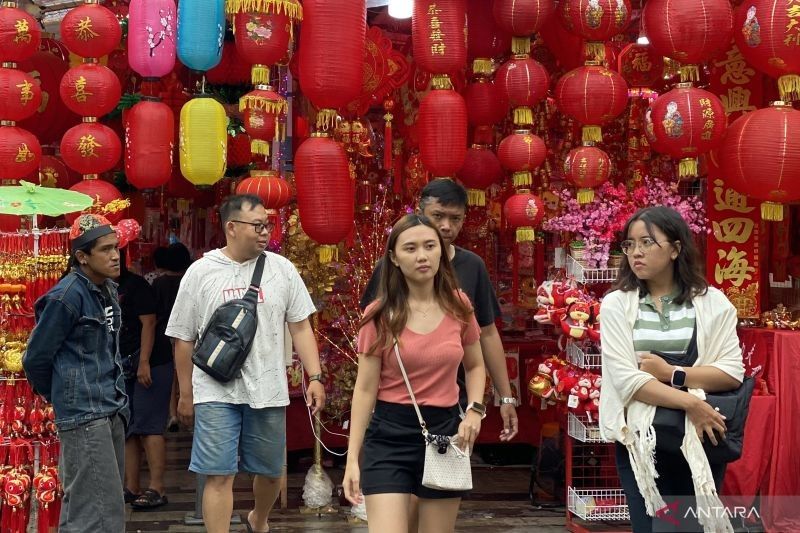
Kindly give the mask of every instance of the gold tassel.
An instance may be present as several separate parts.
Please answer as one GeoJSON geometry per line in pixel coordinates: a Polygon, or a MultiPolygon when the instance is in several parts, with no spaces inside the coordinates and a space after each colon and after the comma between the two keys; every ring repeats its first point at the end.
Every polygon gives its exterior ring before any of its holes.
{"type": "Polygon", "coordinates": [[[530,37],[524,37],[514,36],[512,39],[512,53],[516,55],[529,55],[530,53],[531,44],[530,37]]]}
{"type": "Polygon", "coordinates": [[[251,80],[253,85],[268,85],[270,81],[270,71],[268,66],[258,64],[254,64],[251,68],[251,80]]]}
{"type": "Polygon", "coordinates": [[[514,109],[514,124],[520,126],[533,126],[533,114],[531,108],[527,107],[518,107],[514,109]]]}
{"type": "Polygon", "coordinates": [[[338,261],[338,245],[322,245],[318,248],[319,260],[321,264],[327,264],[333,261],[338,261]]]}
{"type": "Polygon", "coordinates": [[[431,87],[436,90],[446,90],[454,88],[450,79],[449,75],[434,75],[431,81],[431,87]]]}
{"type": "Polygon", "coordinates": [[[700,81],[699,69],[697,65],[683,65],[679,67],[680,78],[681,82],[685,82],[700,81]]]}
{"type": "Polygon", "coordinates": [[[781,100],[788,102],[800,99],[800,75],[796,74],[787,74],[789,75],[780,76],[778,80],[778,84],[781,100]]]}
{"type": "Polygon", "coordinates": [[[489,75],[493,72],[494,64],[492,60],[487,58],[478,58],[473,61],[472,70],[475,75],[489,75]]]}
{"type": "Polygon", "coordinates": [[[602,131],[600,126],[592,126],[588,125],[582,127],[582,142],[602,142],[602,131]]]}
{"type": "Polygon", "coordinates": [[[591,41],[587,41],[585,44],[585,54],[587,59],[591,58],[596,61],[604,62],[606,58],[605,49],[605,45],[603,42],[591,41]]]}
{"type": "Polygon", "coordinates": [[[325,108],[321,109],[317,112],[316,122],[316,126],[318,130],[326,131],[331,130],[335,127],[338,116],[337,110],[333,109],[329,109],[325,108]]]}
{"type": "Polygon", "coordinates": [[[761,206],[761,215],[763,220],[774,222],[781,222],[784,218],[784,209],[782,204],[771,202],[762,202],[760,208],[761,206]]]}
{"type": "Polygon", "coordinates": [[[275,121],[274,119],[275,129],[274,140],[276,141],[280,141],[280,125],[279,116],[275,114],[275,121]]]}
{"type": "Polygon", "coordinates": [[[244,12],[275,13],[277,14],[286,13],[291,20],[303,21],[303,12],[302,7],[297,0],[226,0],[226,13],[233,14],[244,12]]]}
{"type": "Polygon", "coordinates": [[[270,143],[264,140],[258,139],[251,139],[251,154],[266,156],[270,156],[270,143]]]}
{"type": "Polygon", "coordinates": [[[273,114],[284,114],[288,112],[288,102],[282,98],[275,100],[255,95],[245,95],[239,99],[239,111],[242,112],[247,109],[256,110],[264,110],[268,113],[273,114]]]}
{"type": "Polygon", "coordinates": [[[595,195],[595,191],[590,188],[583,188],[578,190],[577,195],[577,200],[580,205],[587,204],[593,202],[595,195]]]}
{"type": "Polygon", "coordinates": [[[513,177],[513,184],[515,188],[524,187],[528,187],[533,184],[532,176],[531,172],[527,171],[522,171],[520,172],[514,172],[513,177]]]}
{"type": "Polygon", "coordinates": [[[679,178],[693,178],[698,176],[698,163],[697,159],[693,158],[686,158],[680,160],[679,167],[679,178]]]}
{"type": "Polygon", "coordinates": [[[468,205],[471,206],[481,206],[481,207],[486,205],[486,198],[484,190],[476,189],[468,189],[467,193],[468,197],[468,205]]]}
{"type": "Polygon", "coordinates": [[[531,227],[521,227],[516,229],[516,242],[520,243],[523,242],[530,242],[534,241],[535,237],[535,230],[531,227]]]}

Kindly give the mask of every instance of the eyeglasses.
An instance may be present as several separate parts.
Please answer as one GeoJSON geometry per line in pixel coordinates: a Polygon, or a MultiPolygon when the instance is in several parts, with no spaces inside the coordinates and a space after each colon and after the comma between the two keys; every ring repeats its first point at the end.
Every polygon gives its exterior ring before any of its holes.
{"type": "Polygon", "coordinates": [[[625,255],[633,255],[638,245],[644,255],[655,245],[660,245],[660,243],[666,243],[671,241],[657,241],[648,237],[646,237],[638,241],[630,240],[621,241],[620,248],[625,255]]]}
{"type": "Polygon", "coordinates": [[[265,230],[270,233],[274,230],[275,224],[271,222],[264,223],[256,222],[250,222],[238,220],[231,220],[231,222],[246,224],[254,227],[256,233],[261,234],[265,230]]]}

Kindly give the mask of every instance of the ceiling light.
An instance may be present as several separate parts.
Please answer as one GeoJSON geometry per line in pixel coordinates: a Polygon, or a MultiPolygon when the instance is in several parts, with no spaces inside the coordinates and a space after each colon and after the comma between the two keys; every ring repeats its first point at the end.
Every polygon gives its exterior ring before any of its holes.
{"type": "Polygon", "coordinates": [[[388,13],[391,17],[399,19],[406,19],[412,17],[413,5],[413,0],[389,0],[388,13]]]}

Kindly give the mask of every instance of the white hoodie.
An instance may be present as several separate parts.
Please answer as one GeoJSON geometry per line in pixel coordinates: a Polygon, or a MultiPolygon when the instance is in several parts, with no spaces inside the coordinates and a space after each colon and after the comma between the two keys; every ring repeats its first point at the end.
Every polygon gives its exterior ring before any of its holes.
{"type": "MultiPolygon", "coordinates": [[[[242,377],[227,383],[218,382],[199,369],[194,367],[192,381],[194,403],[219,402],[235,404],[247,404],[253,408],[285,406],[289,404],[288,387],[284,360],[285,322],[301,322],[316,311],[302,278],[289,260],[277,254],[265,252],[266,257],[258,303],[258,327],[251,351],[242,369],[242,377]]],[[[190,342],[196,341],[217,307],[229,300],[243,297],[252,279],[256,258],[241,264],[234,261],[217,249],[206,253],[202,258],[193,263],[182,278],[179,291],[166,330],[167,336],[190,342]]]]}

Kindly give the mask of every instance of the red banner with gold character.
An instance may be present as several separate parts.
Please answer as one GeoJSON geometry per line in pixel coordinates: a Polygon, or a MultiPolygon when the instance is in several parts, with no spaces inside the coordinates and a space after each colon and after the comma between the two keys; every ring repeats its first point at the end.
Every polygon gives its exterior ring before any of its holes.
{"type": "Polygon", "coordinates": [[[719,96],[725,108],[730,124],[743,114],[763,107],[763,74],[758,71],[748,64],[736,45],[732,44],[729,50],[710,61],[711,71],[709,91],[719,96]]]}
{"type": "Polygon", "coordinates": [[[723,180],[709,178],[708,203],[707,214],[713,230],[707,241],[707,277],[710,283],[722,290],[737,309],[739,318],[757,317],[760,313],[760,270],[759,243],[761,219],[757,201],[750,199],[731,188],[725,186],[723,180]]]}

